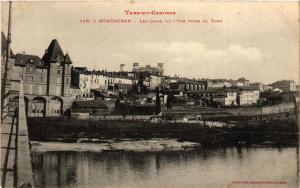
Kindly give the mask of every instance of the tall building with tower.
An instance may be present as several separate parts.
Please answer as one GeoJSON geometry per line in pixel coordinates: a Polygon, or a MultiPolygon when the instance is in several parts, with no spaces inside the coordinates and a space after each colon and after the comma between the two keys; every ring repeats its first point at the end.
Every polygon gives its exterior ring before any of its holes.
{"type": "MultiPolygon", "coordinates": [[[[66,53],[64,53],[56,39],[51,41],[42,58],[36,55],[33,55],[22,53],[13,54],[12,50],[10,55],[8,57],[7,53],[2,53],[1,62],[2,72],[7,74],[6,82],[9,83],[7,90],[9,90],[9,104],[8,111],[12,111],[17,105],[18,94],[21,82],[24,86],[24,96],[27,116],[32,117],[59,116],[65,113],[70,107],[72,102],[71,97],[71,90],[70,86],[71,80],[71,74],[72,62],[70,56],[66,53]],[[6,69],[6,60],[9,58],[8,64],[6,69]]],[[[7,51],[7,45],[4,44],[8,42],[3,32],[1,34],[2,45],[2,52],[7,51]]]]}

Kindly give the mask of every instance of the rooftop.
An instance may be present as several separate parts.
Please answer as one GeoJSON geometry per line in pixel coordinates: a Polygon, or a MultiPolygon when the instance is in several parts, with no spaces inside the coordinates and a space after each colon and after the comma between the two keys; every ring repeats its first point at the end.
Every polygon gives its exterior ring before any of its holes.
{"type": "Polygon", "coordinates": [[[107,72],[103,70],[101,71],[91,70],[93,71],[88,70],[87,67],[74,67],[74,69],[73,70],[83,74],[90,75],[98,75],[105,76],[113,78],[121,78],[125,79],[134,80],[134,78],[129,76],[127,76],[123,73],[125,72],[107,72]]]}
{"type": "Polygon", "coordinates": [[[26,66],[26,64],[33,64],[38,67],[42,67],[45,66],[43,61],[38,56],[34,55],[24,54],[19,54],[19,53],[15,55],[15,65],[22,66],[26,66]]]}

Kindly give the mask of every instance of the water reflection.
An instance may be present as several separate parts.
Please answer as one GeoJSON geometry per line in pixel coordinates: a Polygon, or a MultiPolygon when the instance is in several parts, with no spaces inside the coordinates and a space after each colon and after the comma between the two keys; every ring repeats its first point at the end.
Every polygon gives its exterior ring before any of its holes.
{"type": "MultiPolygon", "coordinates": [[[[296,187],[297,174],[297,169],[296,148],[285,148],[281,149],[271,148],[225,148],[211,150],[171,152],[133,152],[111,153],[71,152],[60,152],[32,153],[34,165],[34,178],[36,187],[100,187],[98,186],[111,188],[120,187],[215,187],[225,187],[233,181],[250,180],[281,180],[289,183],[284,187],[296,187]]],[[[257,188],[257,185],[252,186],[257,188]]]]}

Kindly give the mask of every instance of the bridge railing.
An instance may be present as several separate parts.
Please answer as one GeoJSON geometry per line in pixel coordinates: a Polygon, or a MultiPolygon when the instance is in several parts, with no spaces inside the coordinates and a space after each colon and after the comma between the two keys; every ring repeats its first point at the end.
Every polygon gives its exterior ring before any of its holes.
{"type": "Polygon", "coordinates": [[[17,146],[15,163],[16,167],[17,187],[33,187],[33,181],[32,166],[30,152],[29,142],[29,138],[27,126],[27,122],[25,109],[24,92],[23,84],[21,81],[20,85],[18,114],[18,123],[17,136],[16,140],[17,146]]]}

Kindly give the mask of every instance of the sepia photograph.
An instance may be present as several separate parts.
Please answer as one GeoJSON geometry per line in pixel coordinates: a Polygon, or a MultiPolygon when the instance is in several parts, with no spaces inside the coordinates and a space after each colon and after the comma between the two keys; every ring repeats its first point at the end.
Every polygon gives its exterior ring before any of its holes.
{"type": "Polygon", "coordinates": [[[299,69],[300,48],[299,1],[241,1],[165,0],[105,0],[71,1],[1,1],[1,129],[1,188],[204,188],[299,188],[299,94],[300,90],[299,69]]]}

